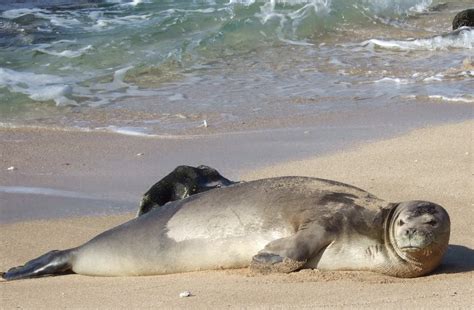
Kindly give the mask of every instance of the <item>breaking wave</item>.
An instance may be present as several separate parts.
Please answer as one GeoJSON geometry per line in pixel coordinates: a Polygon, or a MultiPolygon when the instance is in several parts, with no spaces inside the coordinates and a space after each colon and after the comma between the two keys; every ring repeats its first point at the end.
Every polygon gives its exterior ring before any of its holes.
{"type": "MultiPolygon", "coordinates": [[[[184,0],[165,1],[157,0],[42,0],[14,0],[0,6],[0,59],[5,60],[0,63],[0,97],[8,98],[9,105],[28,100],[43,102],[53,102],[59,106],[102,106],[115,103],[119,98],[130,97],[137,98],[157,95],[152,89],[166,83],[178,80],[191,71],[210,67],[219,60],[277,47],[296,46],[311,49],[320,46],[326,38],[339,35],[348,29],[367,27],[376,24],[390,27],[393,20],[400,21],[427,10],[436,0],[209,0],[192,1],[184,0]]],[[[400,41],[375,39],[364,42],[364,46],[386,49],[415,49],[472,48],[473,29],[463,29],[457,33],[425,39],[419,39],[400,41]]],[[[175,101],[183,99],[178,96],[175,101]]],[[[286,61],[282,56],[281,63],[286,61]]]]}

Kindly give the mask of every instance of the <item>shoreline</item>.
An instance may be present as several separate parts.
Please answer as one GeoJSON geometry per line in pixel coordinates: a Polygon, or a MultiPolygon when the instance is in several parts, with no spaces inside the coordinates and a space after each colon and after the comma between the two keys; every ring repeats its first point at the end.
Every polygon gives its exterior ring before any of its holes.
{"type": "MultiPolygon", "coordinates": [[[[474,243],[471,239],[473,213],[472,209],[473,201],[469,194],[473,184],[472,168],[474,120],[459,123],[418,129],[403,135],[369,143],[360,143],[350,148],[303,160],[291,161],[256,170],[237,171],[246,180],[284,174],[307,175],[334,179],[360,187],[387,201],[414,199],[432,200],[441,204],[449,211],[452,225],[450,247],[441,267],[431,275],[412,279],[402,279],[365,272],[322,272],[315,270],[305,270],[287,275],[253,276],[244,269],[217,271],[204,271],[160,276],[107,278],[70,275],[8,282],[0,281],[2,304],[3,308],[155,308],[159,306],[174,308],[193,308],[226,307],[230,308],[289,307],[305,308],[324,307],[353,307],[398,309],[402,307],[443,307],[467,309],[471,305],[473,290],[468,284],[474,274],[474,243]],[[194,296],[189,298],[179,298],[179,292],[190,290],[194,296]]],[[[28,221],[0,225],[0,246],[5,250],[0,253],[0,270],[20,264],[49,250],[73,247],[133,216],[128,214],[28,221]]],[[[72,169],[67,173],[74,175],[79,171],[72,169]]],[[[86,144],[87,140],[80,140],[76,143],[86,144]]],[[[63,177],[61,170],[54,172],[63,177]]],[[[42,169],[51,168],[46,163],[42,169]]],[[[107,166],[100,173],[108,172],[107,166]]],[[[96,168],[85,165],[92,170],[96,168]]]]}
{"type": "Polygon", "coordinates": [[[74,216],[103,215],[135,211],[142,194],[152,185],[179,165],[208,165],[215,168],[230,179],[241,180],[246,171],[257,170],[276,164],[335,153],[351,149],[361,144],[393,138],[423,127],[465,121],[472,118],[472,106],[468,105],[417,105],[386,106],[339,114],[329,113],[313,119],[314,123],[290,121],[298,127],[286,127],[288,123],[281,124],[281,128],[266,128],[264,123],[256,130],[214,132],[212,128],[204,134],[190,133],[186,135],[149,137],[132,136],[106,131],[92,131],[37,128],[0,127],[0,186],[0,199],[4,202],[0,207],[0,223],[33,219],[61,218],[74,216]],[[41,194],[42,189],[52,195],[41,194]],[[19,186],[24,193],[18,193],[19,186]],[[67,192],[66,197],[60,192],[67,192]]]}
{"type": "Polygon", "coordinates": [[[68,119],[80,112],[64,111],[62,117],[69,121],[60,121],[52,119],[42,118],[15,122],[0,120],[0,129],[8,130],[19,129],[61,131],[65,132],[104,133],[113,133],[133,137],[168,139],[186,139],[245,134],[258,134],[264,132],[305,129],[324,126],[328,127],[343,127],[347,124],[351,126],[394,127],[398,130],[406,126],[410,129],[428,125],[434,125],[471,119],[473,115],[472,102],[447,102],[427,99],[413,98],[411,99],[401,99],[395,103],[382,102],[375,105],[346,104],[336,105],[330,109],[322,109],[316,112],[303,113],[304,109],[297,114],[288,114],[279,116],[269,115],[256,116],[226,121],[220,121],[205,113],[195,119],[190,126],[182,124],[172,128],[150,128],[143,124],[137,124],[135,118],[142,118],[148,122],[153,123],[153,117],[144,113],[133,116],[124,111],[109,112],[100,110],[93,110],[83,116],[87,119],[100,120],[87,125],[71,125],[77,122],[68,119]],[[121,125],[104,122],[108,119],[113,120],[117,119],[121,125]],[[135,120],[130,123],[125,119],[130,118],[135,120]]]}

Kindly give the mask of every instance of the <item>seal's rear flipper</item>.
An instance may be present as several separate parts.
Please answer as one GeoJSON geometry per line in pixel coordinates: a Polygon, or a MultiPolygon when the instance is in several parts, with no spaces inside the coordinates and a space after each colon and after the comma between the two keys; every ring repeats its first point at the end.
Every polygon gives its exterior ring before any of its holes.
{"type": "Polygon", "coordinates": [[[47,253],[26,263],[24,266],[14,267],[1,274],[2,278],[8,281],[13,280],[38,277],[50,275],[64,274],[70,272],[71,272],[71,259],[73,255],[72,250],[68,250],[60,251],[56,250],[47,253]]]}

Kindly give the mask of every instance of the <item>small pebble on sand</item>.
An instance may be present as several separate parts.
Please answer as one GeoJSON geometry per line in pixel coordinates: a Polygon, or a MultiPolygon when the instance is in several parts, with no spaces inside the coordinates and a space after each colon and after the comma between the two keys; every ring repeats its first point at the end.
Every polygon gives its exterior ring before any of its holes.
{"type": "Polygon", "coordinates": [[[191,292],[189,291],[183,291],[185,292],[181,292],[179,295],[180,298],[188,297],[192,296],[191,292]]]}

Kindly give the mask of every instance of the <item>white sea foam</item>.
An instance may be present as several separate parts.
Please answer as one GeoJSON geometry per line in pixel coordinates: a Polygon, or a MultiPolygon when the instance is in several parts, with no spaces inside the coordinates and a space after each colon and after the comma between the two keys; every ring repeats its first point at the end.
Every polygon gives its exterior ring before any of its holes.
{"type": "Polygon", "coordinates": [[[124,6],[135,6],[142,3],[151,3],[151,1],[149,0],[108,0],[105,2],[111,3],[120,4],[124,6]]]}
{"type": "Polygon", "coordinates": [[[299,41],[286,39],[280,36],[279,37],[280,41],[284,42],[291,45],[304,46],[314,46],[314,44],[304,41],[299,41]]]}
{"type": "Polygon", "coordinates": [[[77,42],[77,40],[70,40],[62,39],[64,40],[53,41],[51,44],[51,45],[64,44],[76,44],[77,42]]]}
{"type": "Polygon", "coordinates": [[[10,91],[24,94],[29,96],[32,100],[39,101],[54,101],[58,106],[71,105],[77,105],[76,102],[68,97],[72,94],[73,89],[71,85],[66,84],[62,77],[45,74],[37,74],[29,72],[20,72],[4,68],[0,68],[0,87],[6,87],[10,91]]]}
{"type": "Polygon", "coordinates": [[[33,50],[46,54],[60,57],[73,58],[79,57],[85,54],[85,53],[93,48],[92,45],[88,45],[78,50],[64,50],[60,52],[58,51],[50,50],[46,48],[42,47],[40,47],[33,49],[33,50]]]}
{"type": "Polygon", "coordinates": [[[303,40],[295,40],[286,36],[285,33],[289,31],[294,33],[305,19],[312,14],[315,14],[319,16],[328,14],[331,10],[331,0],[285,0],[283,1],[273,0],[267,2],[260,7],[260,12],[255,14],[255,17],[259,18],[261,23],[264,25],[271,21],[276,21],[280,24],[276,27],[275,31],[279,40],[292,45],[309,46],[314,45],[303,40]],[[286,5],[304,5],[296,10],[284,10],[277,8],[277,4],[282,3],[286,5]]]}
{"type": "Polygon", "coordinates": [[[256,0],[229,0],[229,4],[237,4],[250,5],[254,4],[256,0]]]}
{"type": "Polygon", "coordinates": [[[55,13],[51,11],[43,9],[31,8],[33,9],[18,9],[8,10],[2,13],[1,17],[8,19],[13,19],[24,16],[29,14],[33,15],[37,18],[47,20],[53,25],[57,27],[70,28],[75,28],[80,27],[84,24],[74,16],[76,15],[68,13],[55,13]]]}
{"type": "Polygon", "coordinates": [[[87,79],[87,74],[79,76],[69,77],[64,77],[47,74],[39,74],[31,72],[22,72],[0,67],[0,88],[6,88],[11,92],[25,94],[31,99],[37,101],[54,101],[57,106],[76,106],[80,105],[85,106],[96,107],[106,105],[116,100],[128,96],[141,97],[155,95],[155,91],[142,90],[137,87],[123,82],[127,71],[133,68],[133,66],[128,66],[113,72],[113,79],[111,82],[97,83],[87,87],[81,86],[82,81],[87,79]],[[80,104],[76,101],[79,97],[81,99],[80,104]]]}
{"type": "Polygon", "coordinates": [[[126,5],[130,5],[135,6],[142,3],[151,3],[151,1],[149,0],[132,0],[132,1],[124,3],[126,5]]]}
{"type": "Polygon", "coordinates": [[[432,3],[432,0],[422,0],[421,3],[418,3],[408,9],[408,10],[413,12],[420,13],[425,12],[432,3]]]}
{"type": "Polygon", "coordinates": [[[13,19],[24,16],[28,14],[32,14],[34,15],[38,13],[48,13],[48,11],[46,10],[35,8],[30,9],[24,8],[20,9],[14,9],[5,11],[0,15],[4,18],[9,19],[13,19]]]}
{"type": "Polygon", "coordinates": [[[95,129],[99,130],[111,132],[112,132],[124,135],[132,136],[149,137],[156,137],[156,135],[151,134],[147,133],[148,129],[147,128],[139,127],[125,127],[109,126],[107,127],[100,127],[95,129]]]}
{"type": "Polygon", "coordinates": [[[375,47],[387,49],[402,50],[441,50],[451,48],[461,48],[472,49],[474,44],[474,28],[464,27],[445,35],[441,35],[428,38],[404,40],[386,40],[372,39],[361,43],[362,46],[371,48],[371,49],[375,47]]]}
{"type": "Polygon", "coordinates": [[[450,72],[449,70],[443,73],[436,73],[438,74],[428,76],[422,79],[423,82],[439,82],[451,80],[461,80],[470,79],[474,77],[474,71],[472,70],[460,71],[453,70],[450,72]]]}
{"type": "Polygon", "coordinates": [[[443,74],[439,73],[433,76],[430,76],[423,79],[424,82],[431,82],[435,81],[436,82],[443,81],[445,77],[443,74]]]}
{"type": "Polygon", "coordinates": [[[425,12],[432,3],[432,0],[372,0],[370,1],[363,1],[368,7],[369,9],[377,14],[381,14],[383,15],[392,13],[401,14],[418,13],[425,12]]]}
{"type": "Polygon", "coordinates": [[[216,10],[215,8],[209,7],[211,8],[201,9],[186,10],[180,9],[176,9],[172,11],[176,12],[193,13],[202,13],[206,14],[210,13],[214,13],[216,10]]]}
{"type": "Polygon", "coordinates": [[[474,96],[465,96],[453,97],[449,97],[441,95],[431,95],[427,97],[431,98],[429,99],[434,99],[451,102],[474,103],[474,96]]]}
{"type": "Polygon", "coordinates": [[[84,29],[87,31],[108,30],[117,26],[125,25],[126,26],[133,24],[135,25],[141,21],[145,21],[151,19],[151,14],[141,15],[131,15],[119,17],[115,16],[116,17],[106,17],[101,13],[90,13],[89,16],[94,23],[92,26],[84,26],[84,29]]]}
{"type": "Polygon", "coordinates": [[[291,22],[298,23],[311,11],[317,14],[326,14],[330,12],[331,8],[331,0],[283,0],[281,1],[273,0],[265,3],[260,9],[260,13],[256,13],[256,17],[260,18],[263,25],[272,19],[276,19],[280,20],[280,27],[283,27],[285,22],[291,22]],[[299,5],[304,4],[304,6],[294,11],[281,11],[275,8],[278,3],[283,3],[289,5],[299,5]]]}
{"type": "Polygon", "coordinates": [[[374,83],[387,83],[404,84],[408,84],[411,82],[407,79],[395,78],[386,77],[379,80],[374,81],[374,83]]]}
{"type": "Polygon", "coordinates": [[[127,72],[128,71],[133,68],[133,66],[130,66],[117,70],[114,72],[113,81],[112,83],[116,85],[120,86],[129,85],[124,82],[124,80],[125,76],[127,72]]]}

